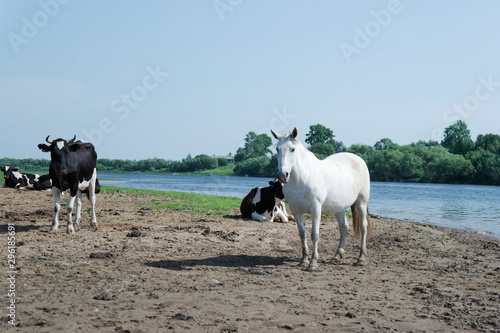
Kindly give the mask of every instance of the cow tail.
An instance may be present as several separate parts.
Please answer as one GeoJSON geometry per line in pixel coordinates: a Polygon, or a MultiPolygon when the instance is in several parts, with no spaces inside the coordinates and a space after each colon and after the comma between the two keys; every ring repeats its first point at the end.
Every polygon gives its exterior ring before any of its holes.
{"type": "MultiPolygon", "coordinates": [[[[361,233],[360,226],[361,222],[355,205],[354,203],[351,207],[352,216],[354,233],[356,237],[359,237],[361,233]]],[[[372,232],[371,221],[369,212],[367,207],[366,215],[367,223],[367,236],[370,236],[372,232]]]]}

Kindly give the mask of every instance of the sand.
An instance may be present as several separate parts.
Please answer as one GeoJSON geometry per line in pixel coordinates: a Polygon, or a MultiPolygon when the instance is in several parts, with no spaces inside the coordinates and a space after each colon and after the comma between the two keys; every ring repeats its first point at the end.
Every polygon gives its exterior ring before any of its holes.
{"type": "Polygon", "coordinates": [[[51,193],[0,188],[1,295],[0,331],[5,332],[411,332],[500,332],[500,241],[487,235],[385,218],[373,218],[373,234],[368,241],[368,265],[354,267],[360,244],[350,231],[345,259],[339,264],[332,261],[338,242],[338,225],[329,217],[323,218],[319,248],[320,264],[318,271],[309,272],[297,267],[301,252],[296,223],[257,222],[241,219],[237,207],[222,217],[147,209],[145,202],[173,199],[115,193],[100,193],[97,199],[99,229],[91,228],[88,201],[84,201],[83,221],[74,235],[67,235],[65,222],[61,223],[58,234],[49,234],[53,213],[51,193]]]}

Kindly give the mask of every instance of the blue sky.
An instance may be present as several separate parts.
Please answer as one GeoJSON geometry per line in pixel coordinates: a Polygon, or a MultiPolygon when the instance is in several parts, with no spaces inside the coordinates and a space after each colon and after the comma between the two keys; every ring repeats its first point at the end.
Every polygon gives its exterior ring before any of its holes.
{"type": "Polygon", "coordinates": [[[249,131],[268,134],[270,129],[280,132],[297,127],[302,141],[311,125],[319,123],[333,129],[337,139],[348,145],[359,143],[372,145],[385,136],[400,144],[439,139],[443,129],[459,119],[466,120],[474,140],[478,134],[500,133],[500,1],[477,1],[278,1],[213,0],[203,1],[109,1],[51,0],[27,1],[5,0],[0,3],[0,107],[2,111],[0,157],[29,158],[50,158],[35,147],[47,136],[69,138],[73,136],[95,144],[99,158],[141,159],[155,157],[178,160],[188,155],[235,153],[249,131]]]}

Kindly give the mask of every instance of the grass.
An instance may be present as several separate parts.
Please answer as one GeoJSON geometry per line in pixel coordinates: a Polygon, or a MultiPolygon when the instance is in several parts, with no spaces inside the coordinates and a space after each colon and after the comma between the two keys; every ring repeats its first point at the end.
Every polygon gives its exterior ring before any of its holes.
{"type": "Polygon", "coordinates": [[[210,215],[221,216],[231,214],[235,214],[241,202],[241,199],[229,197],[206,195],[178,192],[125,188],[110,186],[102,186],[103,193],[111,193],[109,194],[122,193],[136,195],[149,196],[146,200],[138,202],[143,206],[150,209],[166,211],[173,211],[194,214],[210,215]]]}
{"type": "Polygon", "coordinates": [[[180,173],[183,174],[204,175],[228,176],[235,176],[234,171],[235,164],[230,164],[223,167],[220,167],[213,169],[201,171],[198,171],[190,173],[180,173]]]}

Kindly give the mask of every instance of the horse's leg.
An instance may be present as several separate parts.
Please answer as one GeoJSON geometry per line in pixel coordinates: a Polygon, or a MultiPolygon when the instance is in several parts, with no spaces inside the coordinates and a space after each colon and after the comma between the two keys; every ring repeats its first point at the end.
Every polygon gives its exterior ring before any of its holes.
{"type": "Polygon", "coordinates": [[[365,265],[367,258],[367,250],[366,243],[368,231],[368,227],[367,204],[365,201],[358,201],[355,205],[355,210],[356,208],[359,218],[359,223],[360,231],[361,235],[360,254],[356,263],[356,265],[365,265]]]}
{"type": "Polygon", "coordinates": [[[298,228],[299,234],[301,240],[302,248],[302,257],[301,261],[299,265],[301,267],[307,267],[309,263],[308,259],[309,255],[309,253],[306,236],[306,230],[304,220],[304,215],[302,214],[298,214],[293,216],[295,216],[295,217],[298,228]]]}
{"type": "Polygon", "coordinates": [[[311,271],[318,269],[318,252],[319,234],[321,219],[321,206],[315,207],[311,210],[312,222],[311,232],[312,248],[312,255],[310,263],[306,270],[311,271]]]}
{"type": "Polygon", "coordinates": [[[334,260],[338,262],[343,258],[346,246],[346,240],[348,232],[348,227],[346,218],[345,213],[345,211],[342,211],[342,212],[335,214],[339,226],[340,234],[339,244],[334,260]]]}

